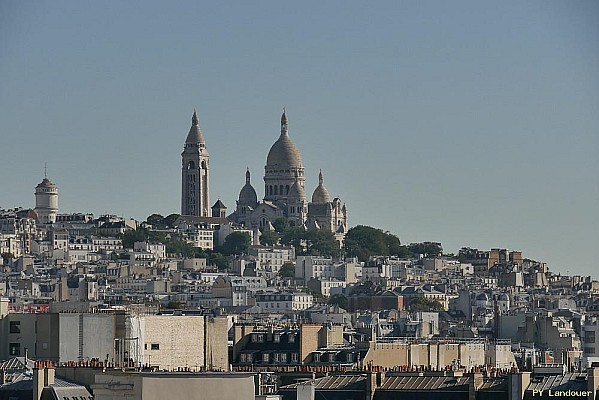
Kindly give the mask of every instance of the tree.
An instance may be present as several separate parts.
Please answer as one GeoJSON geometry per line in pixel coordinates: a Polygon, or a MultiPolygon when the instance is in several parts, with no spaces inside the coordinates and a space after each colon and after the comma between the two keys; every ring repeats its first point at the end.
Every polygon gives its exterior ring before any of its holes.
{"type": "Polygon", "coordinates": [[[344,242],[346,255],[356,257],[361,261],[366,261],[372,256],[381,256],[392,255],[404,257],[409,254],[406,247],[402,246],[398,237],[388,232],[384,232],[380,229],[362,225],[358,225],[348,231],[344,242]]]}
{"type": "Polygon", "coordinates": [[[293,278],[295,275],[295,266],[294,264],[290,262],[285,262],[279,271],[279,276],[283,278],[293,278]]]}
{"type": "Polygon", "coordinates": [[[166,248],[166,252],[173,254],[180,254],[184,257],[207,258],[206,254],[201,248],[192,246],[191,244],[184,241],[178,240],[170,240],[165,242],[166,248]]]}
{"type": "Polygon", "coordinates": [[[478,256],[479,250],[475,248],[464,247],[459,250],[458,255],[457,257],[459,262],[463,263],[470,262],[468,261],[474,259],[478,256]]]}
{"type": "Polygon", "coordinates": [[[166,229],[167,228],[173,228],[175,224],[175,223],[180,216],[179,214],[173,213],[164,218],[163,222],[166,229]]]}
{"type": "Polygon", "coordinates": [[[278,234],[274,231],[267,228],[263,228],[262,233],[260,237],[260,243],[263,245],[267,245],[269,246],[276,245],[279,239],[278,234]]]}
{"type": "Polygon", "coordinates": [[[218,270],[226,270],[228,267],[228,261],[226,257],[222,254],[218,252],[213,252],[209,254],[208,261],[209,265],[211,265],[216,266],[218,270]]]}
{"type": "Polygon", "coordinates": [[[294,246],[297,255],[316,255],[332,257],[337,257],[340,253],[339,243],[332,232],[318,229],[305,230],[302,228],[292,227],[287,229],[281,239],[281,243],[285,245],[290,245],[294,246]]]}
{"type": "Polygon", "coordinates": [[[329,231],[312,229],[314,230],[309,230],[304,233],[304,237],[307,243],[306,254],[334,257],[338,257],[340,252],[340,246],[333,233],[329,231]]]}
{"type": "Polygon", "coordinates": [[[329,305],[335,305],[343,309],[347,309],[347,306],[348,300],[346,296],[340,293],[337,293],[330,297],[328,301],[329,305]]]}
{"type": "Polygon", "coordinates": [[[164,226],[164,217],[160,214],[154,213],[147,217],[146,222],[153,227],[157,229],[163,228],[164,226]]]}
{"type": "Polygon", "coordinates": [[[422,296],[418,296],[409,303],[408,308],[411,311],[438,311],[444,309],[443,305],[437,300],[430,300],[422,296]]]}
{"type": "Polygon", "coordinates": [[[273,225],[276,231],[277,232],[281,234],[285,233],[285,231],[289,228],[288,224],[287,219],[283,218],[277,218],[273,223],[273,225]]]}
{"type": "Polygon", "coordinates": [[[376,292],[376,288],[372,282],[373,281],[366,281],[357,285],[352,288],[351,295],[364,295],[371,296],[375,294],[376,292]]]}
{"type": "Polygon", "coordinates": [[[222,251],[224,255],[234,255],[246,253],[251,243],[251,238],[248,232],[233,232],[226,237],[222,247],[222,251]]]}
{"type": "Polygon", "coordinates": [[[166,306],[165,308],[168,309],[181,309],[182,307],[182,303],[177,301],[169,301],[166,306]]]}
{"type": "Polygon", "coordinates": [[[149,238],[148,231],[141,227],[135,230],[128,230],[123,234],[122,239],[122,243],[124,248],[129,249],[133,249],[135,241],[136,242],[149,240],[147,239],[149,238]]]}
{"type": "Polygon", "coordinates": [[[442,247],[440,243],[432,242],[424,242],[420,243],[412,243],[408,245],[408,249],[412,252],[413,256],[418,257],[416,256],[422,255],[425,257],[431,257],[440,256],[442,253],[442,247]]]}

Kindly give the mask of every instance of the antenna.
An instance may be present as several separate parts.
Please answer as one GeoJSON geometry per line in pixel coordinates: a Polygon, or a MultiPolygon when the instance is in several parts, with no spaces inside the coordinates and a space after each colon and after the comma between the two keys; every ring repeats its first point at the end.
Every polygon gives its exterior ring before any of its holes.
{"type": "Polygon", "coordinates": [[[47,162],[45,162],[44,171],[44,177],[46,180],[47,176],[47,162]]]}

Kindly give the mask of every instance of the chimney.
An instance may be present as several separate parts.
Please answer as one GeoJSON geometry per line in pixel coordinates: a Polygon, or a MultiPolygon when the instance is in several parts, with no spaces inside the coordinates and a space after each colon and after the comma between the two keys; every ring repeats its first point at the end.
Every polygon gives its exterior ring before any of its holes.
{"type": "Polygon", "coordinates": [[[531,372],[519,372],[517,373],[513,373],[509,375],[509,391],[508,396],[509,400],[521,400],[524,398],[524,394],[531,381],[531,372]]]}
{"type": "Polygon", "coordinates": [[[53,366],[46,368],[42,364],[42,366],[34,368],[33,373],[33,400],[40,400],[44,388],[55,384],[55,370],[53,366]]]}
{"type": "Polygon", "coordinates": [[[592,367],[587,369],[587,390],[591,391],[594,393],[589,397],[595,399],[596,398],[596,394],[598,389],[599,389],[599,368],[596,367],[592,367]]]}
{"type": "Polygon", "coordinates": [[[39,400],[41,399],[41,395],[44,387],[44,377],[45,373],[43,368],[34,368],[33,373],[33,400],[39,400]]]}
{"type": "Polygon", "coordinates": [[[54,367],[51,366],[45,369],[44,370],[44,387],[47,387],[55,384],[55,371],[54,367]]]}

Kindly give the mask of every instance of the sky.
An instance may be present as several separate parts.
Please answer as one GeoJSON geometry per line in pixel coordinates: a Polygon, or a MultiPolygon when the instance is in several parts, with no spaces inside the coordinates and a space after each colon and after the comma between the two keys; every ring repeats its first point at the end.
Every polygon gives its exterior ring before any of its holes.
{"type": "Polygon", "coordinates": [[[456,253],[462,247],[522,250],[524,257],[547,263],[551,271],[598,276],[594,251],[599,235],[599,1],[330,1],[173,1],[0,1],[0,208],[35,207],[34,188],[43,178],[45,162],[48,176],[60,189],[60,212],[110,213],[143,220],[152,213],[168,214],[180,212],[181,151],[196,108],[210,155],[211,202],[221,199],[232,212],[248,166],[259,197],[263,196],[263,175],[267,152],[279,135],[281,109],[287,108],[290,136],[302,152],[308,197],[317,185],[320,168],[329,192],[347,203],[350,225],[370,225],[398,235],[402,242],[440,241],[446,252],[456,253]]]}

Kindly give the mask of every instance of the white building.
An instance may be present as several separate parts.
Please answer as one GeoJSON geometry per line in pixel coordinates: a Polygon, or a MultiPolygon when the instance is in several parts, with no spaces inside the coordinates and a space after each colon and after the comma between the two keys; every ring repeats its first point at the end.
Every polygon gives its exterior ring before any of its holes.
{"type": "Polygon", "coordinates": [[[271,294],[258,294],[255,296],[256,306],[261,307],[264,311],[275,312],[283,312],[304,310],[313,306],[313,297],[311,294],[303,293],[273,293],[271,294]]]}
{"type": "Polygon", "coordinates": [[[298,256],[296,260],[295,269],[295,278],[302,279],[306,281],[312,279],[310,278],[327,279],[334,277],[335,270],[335,266],[331,258],[328,258],[316,256],[298,256]]]}
{"type": "Polygon", "coordinates": [[[248,249],[248,254],[255,257],[259,262],[260,268],[277,274],[285,263],[291,262],[294,258],[295,253],[293,247],[273,246],[253,246],[248,249]]]}

